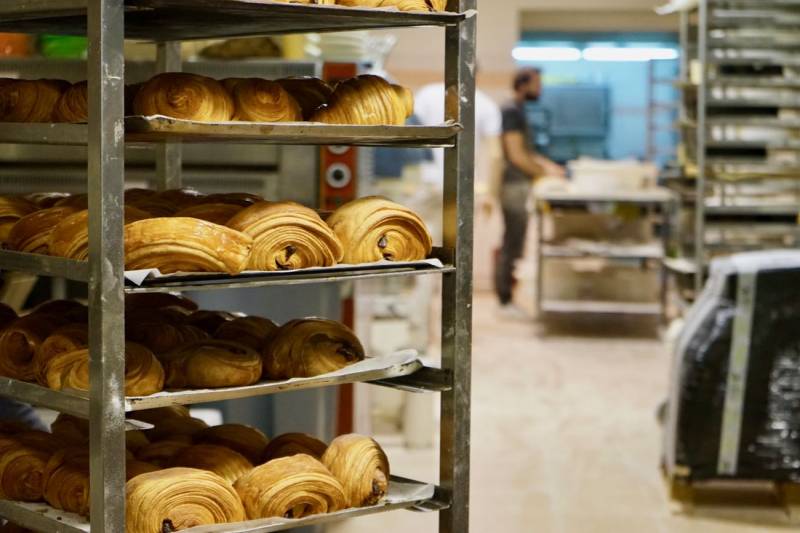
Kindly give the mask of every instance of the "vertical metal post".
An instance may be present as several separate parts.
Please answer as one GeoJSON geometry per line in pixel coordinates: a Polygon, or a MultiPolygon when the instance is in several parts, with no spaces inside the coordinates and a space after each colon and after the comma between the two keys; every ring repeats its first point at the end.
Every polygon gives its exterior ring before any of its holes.
{"type": "Polygon", "coordinates": [[[445,150],[443,221],[444,235],[444,247],[453,251],[456,271],[445,275],[443,280],[442,331],[442,367],[451,372],[453,383],[452,391],[441,394],[440,486],[450,495],[450,507],[440,514],[439,533],[469,533],[470,400],[471,388],[472,302],[474,183],[474,105],[475,83],[476,0],[449,0],[448,7],[451,11],[470,12],[470,16],[456,25],[447,27],[445,37],[445,101],[446,119],[460,122],[465,128],[458,136],[454,147],[445,150]]]}
{"type": "Polygon", "coordinates": [[[536,257],[535,266],[536,270],[535,275],[535,306],[536,316],[538,320],[543,319],[542,312],[544,277],[544,271],[546,258],[543,251],[544,241],[544,228],[545,212],[543,202],[539,200],[535,200],[535,211],[536,217],[535,222],[536,226],[535,241],[536,257]]]}
{"type": "Polygon", "coordinates": [[[695,260],[696,264],[695,287],[696,296],[700,293],[704,285],[706,256],[705,251],[705,202],[706,180],[707,101],[708,93],[708,49],[707,45],[708,31],[708,0],[701,0],[699,7],[698,42],[698,56],[701,72],[698,89],[697,108],[697,124],[696,137],[697,151],[696,155],[697,169],[695,213],[695,260]]]}
{"type": "MultiPolygon", "coordinates": [[[[165,141],[156,145],[156,166],[157,186],[158,190],[179,189],[182,185],[182,146],[180,142],[165,141]]],[[[181,50],[181,43],[176,41],[157,43],[156,69],[158,73],[169,72],[178,72],[182,71],[181,50]]]]}
{"type": "Polygon", "coordinates": [[[91,477],[91,521],[93,533],[119,533],[125,530],[124,345],[124,294],[123,205],[124,175],[124,0],[95,0],[88,3],[88,28],[89,50],[88,72],[89,92],[89,148],[88,153],[89,231],[90,423],[91,477]]]}

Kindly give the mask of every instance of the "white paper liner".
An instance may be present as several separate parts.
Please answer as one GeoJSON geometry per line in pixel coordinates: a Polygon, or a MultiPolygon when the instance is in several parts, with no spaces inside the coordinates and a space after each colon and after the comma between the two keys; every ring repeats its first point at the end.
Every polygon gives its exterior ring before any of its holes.
{"type": "Polygon", "coordinates": [[[148,269],[125,271],[125,279],[136,286],[140,286],[149,280],[167,280],[174,281],[187,280],[191,281],[197,278],[203,278],[229,281],[243,279],[249,277],[265,277],[295,275],[300,276],[310,273],[323,273],[328,272],[332,273],[345,271],[366,272],[395,268],[414,267],[424,267],[440,269],[445,267],[439,259],[428,259],[420,261],[402,262],[382,261],[374,263],[355,265],[340,264],[332,267],[316,267],[298,270],[270,271],[245,271],[235,277],[224,273],[200,272],[181,272],[169,274],[163,274],[157,269],[148,269]]]}

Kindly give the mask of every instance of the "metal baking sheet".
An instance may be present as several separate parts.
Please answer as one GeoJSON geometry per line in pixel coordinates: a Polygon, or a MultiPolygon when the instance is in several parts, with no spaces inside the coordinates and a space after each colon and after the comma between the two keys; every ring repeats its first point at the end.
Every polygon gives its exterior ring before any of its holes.
{"type": "Polygon", "coordinates": [[[329,145],[445,147],[452,147],[457,134],[463,129],[461,125],[451,122],[436,126],[389,126],[332,125],[308,122],[289,122],[267,123],[235,121],[217,122],[198,122],[157,115],[126,117],[126,140],[133,142],[147,142],[171,140],[186,142],[232,141],[247,142],[265,142],[278,144],[329,145]]]}
{"type": "MultiPolygon", "coordinates": [[[[270,533],[298,527],[342,520],[356,517],[418,506],[434,498],[436,486],[392,477],[390,481],[387,497],[377,505],[361,508],[353,508],[329,514],[312,516],[301,519],[274,518],[222,525],[196,527],[184,531],[194,533],[270,533]]],[[[31,503],[0,500],[0,516],[5,517],[22,526],[39,531],[50,533],[89,533],[91,529],[87,519],[79,515],[58,510],[45,503],[31,503]]]]}
{"type": "Polygon", "coordinates": [[[264,395],[303,389],[324,387],[347,383],[364,382],[410,375],[423,367],[416,351],[408,350],[387,356],[370,358],[335,372],[311,378],[297,378],[288,380],[264,382],[249,386],[220,389],[185,390],[170,392],[166,391],[143,397],[127,397],[124,405],[127,412],[181,404],[185,405],[264,395]]]}
{"type": "MultiPolygon", "coordinates": [[[[256,35],[338,31],[417,26],[444,26],[453,25],[474,14],[407,12],[379,9],[351,8],[339,6],[278,3],[267,0],[125,0],[125,33],[127,38],[160,41],[174,41],[256,35]]],[[[53,33],[75,35],[86,35],[86,0],[17,0],[0,2],[0,31],[31,33],[53,33]]]]}

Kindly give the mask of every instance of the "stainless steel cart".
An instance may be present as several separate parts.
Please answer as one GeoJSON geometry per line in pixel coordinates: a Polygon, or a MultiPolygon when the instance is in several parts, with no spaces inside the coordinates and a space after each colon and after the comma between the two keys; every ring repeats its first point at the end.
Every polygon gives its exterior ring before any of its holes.
{"type": "MultiPolygon", "coordinates": [[[[0,31],[89,35],[89,70],[90,124],[0,124],[0,143],[88,145],[88,185],[90,217],[90,260],[86,263],[58,258],[5,251],[0,252],[0,268],[68,279],[89,284],[91,393],[85,397],[3,378],[0,382],[0,393],[91,420],[91,521],[51,510],[45,505],[0,501],[0,515],[40,532],[122,533],[125,529],[125,412],[145,407],[124,397],[124,295],[128,292],[206,290],[304,283],[329,283],[378,276],[443,275],[442,368],[426,368],[397,380],[381,379],[381,385],[441,393],[440,473],[433,496],[384,507],[350,510],[334,515],[267,525],[249,525],[224,530],[242,533],[281,531],[302,525],[402,508],[440,511],[440,533],[467,533],[469,486],[474,117],[475,0],[449,0],[447,13],[406,13],[393,11],[276,3],[260,0],[26,0],[0,3],[0,31]],[[398,146],[436,146],[445,148],[444,241],[440,253],[445,269],[395,268],[379,272],[295,273],[284,276],[216,279],[131,286],[124,278],[123,205],[125,142],[156,144],[158,184],[163,189],[181,186],[181,144],[187,142],[227,142],[232,140],[271,144],[336,144],[398,146]],[[182,40],[250,35],[403,27],[435,26],[444,28],[447,125],[432,129],[336,126],[281,127],[257,130],[175,131],[123,118],[124,77],[123,44],[126,38],[158,41],[159,71],[181,70],[177,43],[182,40]]],[[[197,403],[206,399],[183,393],[176,403],[197,403]]],[[[263,395],[283,391],[265,388],[263,395]]]]}

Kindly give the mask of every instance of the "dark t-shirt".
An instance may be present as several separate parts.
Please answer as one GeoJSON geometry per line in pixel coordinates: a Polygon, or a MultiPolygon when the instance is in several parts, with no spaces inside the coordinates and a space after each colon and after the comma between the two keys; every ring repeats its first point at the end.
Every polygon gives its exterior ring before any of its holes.
{"type": "MultiPolygon", "coordinates": [[[[524,107],[515,102],[511,102],[502,108],[502,132],[520,132],[523,136],[525,140],[525,145],[529,147],[529,129],[524,107]]],[[[527,183],[531,183],[531,176],[511,163],[507,154],[504,154],[505,162],[503,177],[504,184],[519,183],[523,182],[527,183]]]]}

